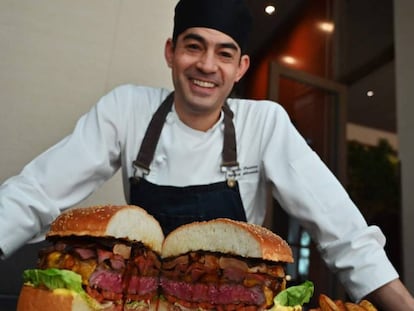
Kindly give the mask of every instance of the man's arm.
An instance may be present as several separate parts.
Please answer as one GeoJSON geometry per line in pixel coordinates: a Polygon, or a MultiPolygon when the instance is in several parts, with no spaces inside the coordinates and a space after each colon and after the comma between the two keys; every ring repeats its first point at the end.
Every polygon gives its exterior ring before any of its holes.
{"type": "Polygon", "coordinates": [[[379,288],[368,295],[367,298],[370,301],[381,310],[386,311],[391,311],[400,310],[409,311],[414,310],[414,299],[407,289],[399,279],[397,279],[379,288]]]}
{"type": "Polygon", "coordinates": [[[121,119],[121,101],[128,95],[117,94],[113,91],[104,96],[90,111],[82,116],[77,123],[72,133],[25,165],[20,173],[7,179],[0,187],[0,243],[3,254],[7,257],[30,240],[42,238],[42,234],[53,220],[65,209],[74,206],[83,200],[96,190],[100,185],[114,175],[121,164],[120,156],[121,150],[120,132],[125,123],[121,119]]]}

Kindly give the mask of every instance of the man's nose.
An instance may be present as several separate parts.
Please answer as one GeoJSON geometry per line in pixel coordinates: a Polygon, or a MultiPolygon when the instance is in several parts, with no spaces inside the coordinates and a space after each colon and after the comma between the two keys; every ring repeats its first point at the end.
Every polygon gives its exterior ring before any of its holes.
{"type": "Polygon", "coordinates": [[[210,51],[206,51],[200,58],[200,59],[197,64],[197,67],[202,71],[206,73],[211,73],[217,71],[218,67],[216,56],[214,52],[210,51]]]}

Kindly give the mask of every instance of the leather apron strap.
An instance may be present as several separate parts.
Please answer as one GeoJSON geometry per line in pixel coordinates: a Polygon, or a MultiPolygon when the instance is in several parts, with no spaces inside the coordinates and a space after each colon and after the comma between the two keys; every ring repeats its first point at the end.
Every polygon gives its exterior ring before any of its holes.
{"type": "Polygon", "coordinates": [[[168,114],[171,110],[174,99],[174,92],[171,92],[159,107],[153,116],[148,126],[144,137],[138,154],[136,159],[133,163],[134,166],[143,169],[148,174],[150,170],[150,165],[153,159],[155,152],[156,147],[165,121],[168,114]]]}
{"type": "MultiPolygon", "coordinates": [[[[171,92],[155,112],[148,126],[136,159],[133,164],[136,169],[140,168],[146,176],[150,171],[150,165],[154,157],[156,147],[167,116],[171,110],[174,100],[174,92],[171,92]]],[[[235,130],[233,122],[233,114],[226,101],[222,108],[223,112],[224,131],[224,135],[221,170],[226,174],[226,179],[229,186],[233,187],[235,183],[235,171],[239,168],[239,164],[237,161],[237,147],[235,130]]],[[[138,178],[135,173],[135,178],[138,178]]]]}

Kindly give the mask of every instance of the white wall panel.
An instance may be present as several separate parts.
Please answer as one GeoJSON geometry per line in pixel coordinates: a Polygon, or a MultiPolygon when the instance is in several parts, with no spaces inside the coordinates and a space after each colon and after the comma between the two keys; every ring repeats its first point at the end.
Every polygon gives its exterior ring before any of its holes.
{"type": "MultiPolygon", "coordinates": [[[[0,1],[0,90],[1,94],[0,109],[0,140],[2,144],[0,156],[0,182],[19,172],[27,162],[71,132],[78,118],[89,110],[103,94],[119,84],[130,83],[171,87],[170,75],[163,56],[163,49],[165,41],[172,31],[173,9],[176,1],[154,0],[90,0],[86,1],[76,0],[0,1]]],[[[107,183],[83,204],[124,203],[120,177],[118,173],[114,179],[107,183]]]]}
{"type": "Polygon", "coordinates": [[[153,0],[125,0],[120,10],[118,24],[118,30],[116,34],[108,83],[109,88],[122,83],[134,83],[138,84],[171,88],[171,84],[170,72],[164,60],[164,46],[167,38],[172,36],[173,18],[173,12],[176,1],[159,1],[158,5],[153,0]]]}

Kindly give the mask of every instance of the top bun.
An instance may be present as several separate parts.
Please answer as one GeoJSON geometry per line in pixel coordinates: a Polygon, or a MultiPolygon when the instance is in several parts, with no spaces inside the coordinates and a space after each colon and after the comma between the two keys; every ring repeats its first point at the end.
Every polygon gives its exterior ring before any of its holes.
{"type": "Polygon", "coordinates": [[[293,262],[292,252],[287,242],[271,231],[263,227],[249,223],[222,218],[201,222],[196,222],[179,227],[170,233],[165,239],[163,244],[161,256],[165,258],[177,256],[192,251],[207,251],[225,253],[233,255],[237,255],[248,258],[258,258],[278,262],[293,262]]]}
{"type": "Polygon", "coordinates": [[[52,237],[77,236],[111,237],[141,242],[154,251],[160,254],[164,235],[160,226],[157,220],[143,209],[137,206],[131,205],[117,206],[109,205],[103,206],[95,206],[79,208],[74,208],[67,210],[56,218],[47,234],[48,238],[52,237]]]}

